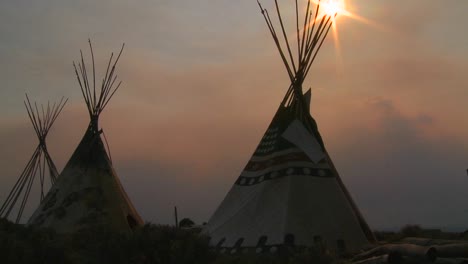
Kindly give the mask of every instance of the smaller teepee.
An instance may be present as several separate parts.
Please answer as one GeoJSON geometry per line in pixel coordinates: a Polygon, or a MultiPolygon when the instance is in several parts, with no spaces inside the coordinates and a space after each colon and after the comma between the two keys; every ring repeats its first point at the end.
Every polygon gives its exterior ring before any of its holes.
{"type": "Polygon", "coordinates": [[[142,225],[143,221],[135,209],[123,188],[117,176],[101,136],[104,131],[97,126],[100,115],[109,101],[120,86],[121,82],[116,83],[117,78],[115,71],[117,63],[123,50],[123,45],[116,59],[112,54],[109,60],[106,72],[100,88],[96,88],[96,79],[93,50],[90,41],[89,45],[92,59],[92,82],[90,82],[83,56],[81,52],[81,62],[75,65],[75,71],[90,117],[90,122],[85,134],[57,181],[44,200],[27,223],[32,225],[51,228],[62,233],[68,233],[91,227],[103,227],[117,231],[128,232],[137,226],[142,225]]]}
{"type": "Polygon", "coordinates": [[[49,178],[50,182],[49,186],[53,185],[56,181],[59,174],[53,161],[48,151],[46,143],[46,138],[50,129],[65,105],[67,101],[63,97],[59,102],[52,105],[49,102],[45,108],[42,104],[39,108],[36,103],[31,104],[29,98],[26,93],[26,99],[24,102],[27,112],[39,141],[37,146],[29,161],[15,184],[0,209],[0,218],[9,218],[10,215],[16,213],[15,223],[19,223],[29,198],[36,177],[39,176],[40,186],[40,200],[42,203],[47,186],[46,178],[49,178]]]}

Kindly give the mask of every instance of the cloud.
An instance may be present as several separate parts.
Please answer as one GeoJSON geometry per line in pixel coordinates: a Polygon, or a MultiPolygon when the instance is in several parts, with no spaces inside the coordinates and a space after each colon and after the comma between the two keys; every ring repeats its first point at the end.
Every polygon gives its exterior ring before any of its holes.
{"type": "Polygon", "coordinates": [[[449,222],[452,227],[462,227],[467,216],[462,213],[468,205],[464,201],[465,192],[464,188],[468,183],[465,174],[467,142],[461,141],[446,134],[440,134],[436,135],[426,132],[435,129],[437,121],[434,117],[423,113],[414,116],[410,116],[402,112],[393,101],[383,98],[378,98],[363,103],[362,112],[355,120],[355,130],[346,130],[345,140],[341,139],[338,145],[333,143],[328,147],[344,179],[373,228],[397,227],[409,223],[418,223],[426,226],[439,227],[449,222]],[[451,215],[450,220],[447,220],[447,215],[451,215]],[[445,198],[440,199],[441,195],[445,198]]]}

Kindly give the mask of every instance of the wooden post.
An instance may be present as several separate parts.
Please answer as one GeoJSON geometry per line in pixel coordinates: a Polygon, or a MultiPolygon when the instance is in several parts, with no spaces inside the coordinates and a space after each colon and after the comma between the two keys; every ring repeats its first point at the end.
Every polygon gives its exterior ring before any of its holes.
{"type": "Polygon", "coordinates": [[[174,207],[175,222],[175,227],[177,228],[179,227],[178,216],[177,210],[177,206],[174,207]]]}

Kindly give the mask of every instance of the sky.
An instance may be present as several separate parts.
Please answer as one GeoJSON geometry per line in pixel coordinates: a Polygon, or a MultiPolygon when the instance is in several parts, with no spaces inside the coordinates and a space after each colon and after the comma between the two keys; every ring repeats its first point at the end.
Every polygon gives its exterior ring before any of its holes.
{"type": "MultiPolygon", "coordinates": [[[[89,119],[71,63],[79,59],[80,49],[88,56],[88,38],[92,38],[98,74],[103,72],[110,52],[118,52],[123,42],[125,47],[117,70],[122,86],[101,115],[100,122],[109,143],[115,169],[133,203],[145,221],[164,224],[173,224],[173,207],[178,206],[179,218],[188,217],[199,223],[207,221],[237,178],[259,142],[288,87],[288,77],[255,0],[207,0],[189,1],[149,0],[129,1],[54,0],[34,1],[0,1],[0,168],[0,201],[3,201],[36,147],[37,141],[23,104],[25,93],[38,102],[57,101],[64,95],[69,101],[48,136],[49,151],[59,170],[63,168],[85,132],[89,119]]],[[[341,17],[337,21],[337,41],[330,33],[303,86],[312,88],[311,112],[317,122],[326,146],[344,182],[372,229],[379,230],[397,229],[406,224],[418,224],[424,227],[448,230],[468,230],[468,131],[468,37],[466,33],[468,0],[423,0],[401,1],[371,0],[347,0],[347,8],[368,22],[341,17]]],[[[293,1],[283,0],[281,4],[287,18],[293,1]]],[[[37,204],[33,201],[27,207],[25,220],[37,204]]],[[[272,9],[272,0],[262,0],[265,7],[272,9]]]]}

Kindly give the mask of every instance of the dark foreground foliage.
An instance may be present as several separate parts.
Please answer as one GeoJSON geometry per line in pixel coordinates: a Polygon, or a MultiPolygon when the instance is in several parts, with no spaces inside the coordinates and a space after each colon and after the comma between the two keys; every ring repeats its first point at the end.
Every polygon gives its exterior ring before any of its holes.
{"type": "MultiPolygon", "coordinates": [[[[56,234],[53,230],[36,228],[27,226],[14,224],[4,219],[0,219],[0,264],[53,264],[57,263],[84,264],[106,263],[115,264],[232,264],[331,264],[348,263],[347,261],[330,255],[326,250],[304,249],[299,252],[282,247],[276,254],[253,254],[245,253],[236,255],[218,254],[208,247],[208,238],[199,234],[200,228],[187,229],[148,224],[136,230],[130,234],[115,233],[105,228],[93,228],[67,235],[56,234]]],[[[434,229],[424,229],[417,225],[406,225],[398,232],[374,232],[379,241],[395,242],[405,237],[424,237],[438,239],[468,239],[468,232],[460,233],[449,233],[434,229]]]]}
{"type": "Polygon", "coordinates": [[[57,234],[53,230],[41,229],[14,224],[4,219],[0,219],[0,264],[7,264],[53,264],[57,263],[84,264],[104,263],[115,264],[207,264],[303,264],[307,263],[322,264],[337,263],[337,260],[326,253],[311,249],[300,252],[290,252],[267,255],[246,254],[238,255],[222,255],[216,253],[208,247],[208,238],[199,234],[199,229],[182,229],[166,226],[147,224],[131,234],[123,234],[112,232],[103,228],[96,228],[84,230],[70,235],[57,234]]]}
{"type": "MultiPolygon", "coordinates": [[[[0,219],[0,264],[53,264],[57,263],[84,264],[106,263],[115,264],[225,264],[330,264],[349,263],[344,260],[328,254],[326,250],[304,249],[299,252],[282,247],[276,254],[254,254],[224,255],[215,253],[208,245],[208,238],[199,234],[199,228],[183,229],[166,226],[147,224],[130,234],[115,233],[105,228],[98,228],[88,229],[69,235],[56,234],[53,230],[41,229],[14,224],[4,219],[0,219]]],[[[374,232],[380,241],[397,241],[405,237],[411,236],[446,239],[468,239],[468,232],[460,233],[448,233],[433,229],[424,229],[416,225],[407,225],[398,232],[374,232]]]]}
{"type": "Polygon", "coordinates": [[[279,254],[252,254],[230,255],[219,255],[213,263],[214,264],[334,264],[345,263],[325,252],[320,252],[314,249],[308,249],[300,252],[289,252],[286,254],[279,252],[279,254]]]}
{"type": "Polygon", "coordinates": [[[87,263],[91,264],[98,263],[126,264],[133,263],[169,263],[179,264],[192,263],[211,263],[215,258],[215,254],[211,252],[208,246],[208,238],[197,234],[189,230],[178,229],[171,227],[148,224],[131,234],[122,234],[109,231],[104,228],[88,229],[69,235],[60,235],[50,230],[17,225],[0,218],[0,263],[8,264],[13,263],[45,263],[49,264],[60,263],[87,263]]]}
{"type": "Polygon", "coordinates": [[[56,236],[54,232],[49,230],[36,230],[32,228],[14,224],[4,219],[0,219],[0,263],[52,263],[62,263],[66,259],[65,252],[65,248],[62,242],[56,239],[56,236]]]}
{"type": "Polygon", "coordinates": [[[419,225],[411,225],[409,224],[402,227],[399,232],[387,231],[373,231],[378,241],[391,243],[393,242],[397,242],[402,239],[408,237],[414,237],[434,239],[459,240],[468,240],[468,231],[462,232],[444,232],[439,229],[430,229],[424,228],[419,225]]]}

